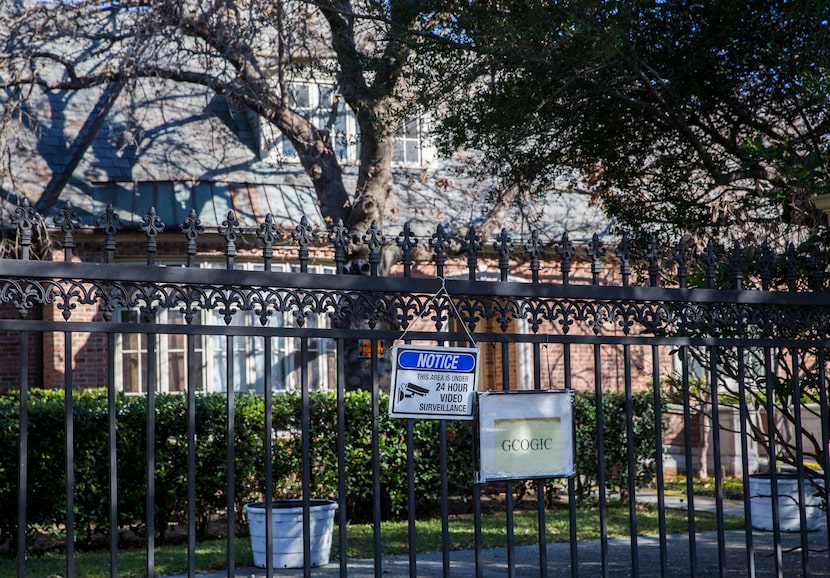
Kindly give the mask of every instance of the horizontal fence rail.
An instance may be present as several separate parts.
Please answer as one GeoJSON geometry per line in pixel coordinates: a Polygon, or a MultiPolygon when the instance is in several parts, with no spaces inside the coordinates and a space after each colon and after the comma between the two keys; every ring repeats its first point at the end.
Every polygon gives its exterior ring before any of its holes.
{"type": "Polygon", "coordinates": [[[265,505],[265,574],[273,576],[273,506],[286,497],[299,500],[302,575],[449,576],[495,569],[505,575],[648,574],[774,576],[827,572],[830,566],[826,500],[828,439],[827,349],[830,344],[830,294],[826,290],[826,256],[821,247],[719,246],[636,247],[624,236],[609,246],[597,235],[579,249],[566,236],[546,244],[536,232],[518,247],[504,230],[486,245],[474,227],[458,238],[440,228],[419,238],[408,228],[387,239],[376,225],[356,235],[341,225],[316,232],[305,222],[283,229],[267,218],[256,230],[241,231],[232,212],[216,233],[208,236],[193,213],[174,233],[150,210],[139,229],[140,254],[129,254],[137,235],[123,231],[111,206],[88,228],[65,206],[50,231],[62,249],[46,260],[39,216],[26,204],[15,213],[14,258],[0,259],[0,375],[9,391],[0,401],[6,439],[0,497],[7,506],[0,522],[0,545],[18,576],[32,575],[33,553],[57,544],[66,551],[62,574],[76,577],[83,548],[109,549],[106,572],[117,577],[125,544],[141,546],[145,575],[158,574],[157,552],[176,534],[185,536],[183,572],[193,577],[199,568],[197,545],[221,534],[228,576],[253,562],[244,544],[249,530],[246,502],[265,505]],[[483,388],[507,390],[562,388],[577,391],[574,430],[577,474],[570,478],[473,484],[475,436],[470,423],[387,417],[390,346],[397,342],[481,347],[483,388]],[[323,497],[337,504],[331,564],[312,567],[313,505],[323,497]],[[407,522],[401,562],[384,557],[391,518],[407,522]],[[792,478],[795,490],[789,501],[769,500],[770,528],[762,529],[757,497],[781,494],[792,478]],[[222,247],[211,268],[199,244],[222,247]],[[391,274],[382,267],[382,252],[398,252],[391,274]],[[365,523],[370,537],[357,547],[356,522],[365,523]],[[427,517],[439,520],[435,539],[421,524],[427,517]],[[77,249],[99,239],[100,256],[77,249]],[[494,524],[501,530],[495,543],[481,530],[494,524]],[[493,264],[496,277],[481,274],[482,263],[493,264]],[[789,503],[795,503],[795,526],[788,526],[789,503]],[[330,272],[313,271],[326,257],[330,272]],[[459,528],[472,518],[469,536],[459,528]],[[276,266],[289,254],[290,268],[276,266]]]}

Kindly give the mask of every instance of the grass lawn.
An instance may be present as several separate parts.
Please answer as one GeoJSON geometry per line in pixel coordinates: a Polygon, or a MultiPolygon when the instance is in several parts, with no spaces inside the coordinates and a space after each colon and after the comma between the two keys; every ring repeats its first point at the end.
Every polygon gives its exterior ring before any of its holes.
{"type": "MultiPolygon", "coordinates": [[[[186,544],[158,546],[155,552],[155,566],[157,575],[186,574],[187,566],[186,544]]],[[[77,552],[75,566],[76,576],[86,578],[104,578],[109,576],[109,555],[107,551],[77,552]]],[[[197,543],[196,561],[199,570],[213,570],[225,568],[226,539],[212,539],[197,543]]],[[[359,558],[373,558],[373,529],[371,525],[354,524],[348,527],[348,556],[359,558]]],[[[408,549],[408,524],[404,522],[384,522],[381,527],[383,554],[405,553],[408,549]]],[[[53,552],[27,560],[27,576],[62,576],[65,572],[65,560],[62,552],[53,552]]],[[[537,543],[538,527],[536,510],[514,512],[514,541],[517,546],[537,543]]],[[[455,550],[472,548],[474,544],[473,516],[460,516],[449,519],[450,547],[455,550]]],[[[439,551],[442,543],[441,520],[423,520],[416,523],[417,549],[422,552],[439,551]]],[[[482,519],[482,535],[485,548],[505,547],[505,515],[501,513],[484,515],[482,519]]],[[[146,559],[143,549],[126,549],[118,551],[119,575],[125,578],[137,578],[145,575],[146,559]]],[[[547,542],[563,542],[569,539],[568,509],[558,508],[547,511],[547,542]]],[[[578,539],[582,541],[599,539],[599,511],[595,508],[579,508],[577,519],[578,539]]],[[[629,516],[627,507],[611,505],[608,509],[608,534],[611,538],[628,536],[629,516]]],[[[641,505],[637,514],[638,534],[655,536],[658,532],[658,514],[655,508],[641,505]]],[[[667,510],[667,533],[687,533],[687,511],[667,510]]],[[[235,542],[237,567],[252,566],[252,557],[249,538],[240,536],[235,542]]],[[[717,524],[713,514],[699,513],[695,516],[696,531],[714,530],[717,524]]],[[[16,576],[16,560],[3,558],[0,562],[0,576],[16,576]]],[[[727,516],[725,520],[726,529],[741,529],[745,526],[741,517],[727,516]]],[[[337,529],[335,529],[335,543],[332,550],[332,559],[339,553],[337,543],[337,529]]]]}
{"type": "MultiPolygon", "coordinates": [[[[722,479],[722,490],[724,498],[730,500],[743,500],[743,487],[741,479],[729,478],[722,479]]],[[[693,479],[695,495],[714,497],[716,492],[715,481],[714,477],[707,480],[693,479]]],[[[677,476],[666,480],[664,484],[665,491],[686,494],[687,486],[687,482],[685,476],[677,476]]]]}

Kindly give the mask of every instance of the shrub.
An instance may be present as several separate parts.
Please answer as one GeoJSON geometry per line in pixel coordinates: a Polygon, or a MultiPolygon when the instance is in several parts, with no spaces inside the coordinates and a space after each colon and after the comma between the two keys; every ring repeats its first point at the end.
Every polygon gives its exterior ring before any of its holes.
{"type": "MultiPolygon", "coordinates": [[[[440,442],[442,429],[446,429],[447,453],[446,471],[449,495],[466,499],[471,498],[474,453],[471,422],[392,419],[386,413],[388,397],[381,393],[375,410],[370,392],[357,391],[344,394],[343,442],[347,514],[352,521],[371,518],[375,496],[380,496],[382,518],[405,517],[408,508],[407,435],[411,426],[416,507],[421,514],[435,512],[441,500],[440,442]],[[378,431],[377,464],[373,462],[372,429],[378,431]],[[377,486],[374,479],[375,468],[379,473],[377,486]]],[[[57,390],[34,390],[29,393],[27,527],[30,537],[45,531],[60,533],[66,520],[66,430],[64,393],[57,390]]],[[[105,389],[73,391],[74,465],[74,514],[76,535],[81,545],[90,545],[109,528],[109,451],[107,398],[105,389]]],[[[155,529],[162,541],[170,524],[186,521],[187,508],[188,407],[186,395],[160,394],[155,397],[155,529]]],[[[227,505],[227,397],[223,394],[196,395],[195,407],[196,503],[197,532],[204,534],[211,519],[227,505]]],[[[118,526],[146,532],[147,444],[147,397],[118,395],[116,401],[117,420],[118,526]]],[[[629,444],[635,453],[636,484],[649,483],[655,473],[653,409],[650,394],[633,395],[634,440],[627,441],[624,395],[606,394],[602,396],[607,482],[609,488],[627,488],[629,444]]],[[[243,503],[261,499],[265,488],[264,398],[258,394],[234,395],[234,500],[236,513],[241,516],[243,503]]],[[[338,497],[338,401],[335,392],[315,392],[309,395],[309,478],[312,497],[338,497]]],[[[302,495],[302,399],[297,393],[273,396],[273,489],[275,497],[298,497],[302,495]]],[[[19,393],[0,396],[0,540],[13,555],[17,533],[19,393]]],[[[575,409],[577,457],[577,497],[583,500],[594,494],[598,478],[596,406],[592,395],[577,393],[575,409]]]]}
{"type": "MultiPolygon", "coordinates": [[[[34,390],[29,393],[27,527],[31,536],[44,529],[59,533],[66,521],[66,438],[64,393],[57,390],[34,390]]],[[[80,544],[89,544],[109,530],[109,468],[107,399],[105,390],[81,390],[73,392],[74,464],[74,528],[80,544]]],[[[162,541],[170,524],[187,520],[187,396],[159,394],[155,398],[155,492],[154,511],[156,532],[162,541]]],[[[117,396],[118,525],[143,533],[146,527],[147,446],[147,397],[117,396]]],[[[223,393],[196,396],[196,503],[197,531],[204,534],[212,518],[227,505],[227,445],[226,398],[223,393]]],[[[366,518],[376,493],[373,481],[372,432],[373,412],[371,396],[365,392],[350,392],[345,395],[344,446],[348,513],[355,518],[366,518]]],[[[260,499],[265,486],[264,435],[264,400],[260,395],[242,394],[234,395],[234,488],[236,512],[241,515],[243,503],[260,499]]],[[[302,495],[301,397],[295,394],[274,396],[273,474],[275,495],[282,498],[302,495]]],[[[404,516],[407,506],[406,445],[406,421],[389,419],[385,411],[387,397],[381,396],[377,421],[380,488],[384,518],[404,516]]],[[[335,393],[312,393],[310,406],[311,492],[315,497],[336,497],[338,492],[337,443],[337,401],[335,393]]],[[[19,394],[0,396],[0,447],[4,455],[0,467],[0,539],[13,554],[17,528],[19,394]]],[[[413,422],[415,490],[420,508],[433,509],[440,499],[439,423],[431,421],[413,422]]],[[[448,430],[448,470],[451,491],[468,491],[472,478],[469,424],[449,423],[448,430]]]]}
{"type": "MultiPolygon", "coordinates": [[[[372,438],[373,412],[371,393],[363,391],[344,393],[344,456],[348,514],[351,519],[365,519],[371,513],[374,495],[372,438]]],[[[317,392],[309,396],[309,435],[311,455],[310,488],[316,497],[336,497],[338,492],[338,427],[336,394],[332,392],[317,392]]],[[[382,393],[378,400],[378,415],[377,422],[381,504],[384,517],[400,517],[406,514],[408,486],[407,478],[406,421],[389,418],[385,410],[389,398],[382,393]]],[[[302,495],[301,398],[296,393],[277,397],[273,411],[276,436],[274,465],[275,495],[289,497],[302,495]]],[[[421,508],[429,510],[438,505],[440,498],[439,441],[440,424],[433,420],[412,421],[415,493],[421,508]]],[[[448,478],[452,492],[469,491],[473,477],[470,423],[447,422],[447,444],[448,478]]]]}
{"type": "Polygon", "coordinates": [[[652,393],[644,391],[632,394],[632,420],[633,440],[628,438],[626,396],[622,393],[602,393],[602,424],[597,423],[597,404],[595,395],[587,393],[578,394],[575,399],[574,418],[576,429],[576,458],[577,466],[576,489],[577,499],[582,502],[593,499],[599,483],[598,427],[601,425],[603,434],[606,489],[626,494],[629,483],[628,453],[633,451],[635,484],[641,486],[650,483],[656,474],[656,433],[654,421],[655,411],[652,393]]]}

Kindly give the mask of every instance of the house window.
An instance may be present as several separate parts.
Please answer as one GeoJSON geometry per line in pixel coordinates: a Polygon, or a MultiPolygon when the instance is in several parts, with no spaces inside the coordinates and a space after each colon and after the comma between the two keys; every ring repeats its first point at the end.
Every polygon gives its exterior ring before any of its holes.
{"type": "MultiPolygon", "coordinates": [[[[152,334],[153,326],[185,323],[183,314],[177,311],[159,311],[153,325],[147,324],[145,331],[138,327],[136,332],[120,334],[116,337],[116,373],[121,389],[127,393],[140,394],[149,391],[149,339],[155,339],[156,392],[184,392],[191,374],[198,391],[209,392],[227,391],[229,374],[227,369],[228,351],[232,352],[233,390],[241,392],[263,392],[265,386],[266,338],[261,336],[195,335],[192,365],[187,363],[188,336],[177,334],[152,334]]],[[[301,386],[301,342],[300,338],[270,337],[271,353],[270,360],[273,390],[296,390],[301,386]]],[[[308,379],[310,388],[324,390],[334,386],[335,378],[335,347],[332,339],[308,338],[308,379]]],[[[230,326],[253,327],[261,325],[255,312],[240,312],[233,316],[230,326]]],[[[193,324],[224,325],[224,318],[215,309],[199,312],[193,324]]],[[[142,313],[137,310],[121,310],[120,321],[140,325],[145,323],[142,313]]],[[[278,313],[271,316],[269,324],[283,327],[295,325],[293,314],[283,315],[278,313]]],[[[329,320],[325,314],[313,314],[306,318],[306,327],[325,327],[329,320]]],[[[237,263],[244,269],[245,264],[237,263]]]]}
{"type": "MultiPolygon", "coordinates": [[[[147,393],[149,386],[149,339],[155,339],[156,383],[156,391],[167,392],[181,392],[185,390],[191,368],[186,361],[187,339],[185,335],[175,334],[151,334],[152,326],[147,324],[146,332],[127,333],[118,335],[116,342],[117,353],[115,366],[122,390],[127,393],[147,393]]],[[[197,383],[203,382],[204,352],[201,341],[197,338],[194,353],[194,362],[192,370],[197,383]]],[[[163,311],[158,314],[158,323],[169,324],[184,324],[183,315],[177,311],[163,311]]],[[[120,321],[126,323],[145,324],[142,313],[137,310],[121,310],[120,321]]]]}
{"type": "MultiPolygon", "coordinates": [[[[313,123],[316,128],[321,129],[327,127],[330,120],[332,108],[338,96],[337,92],[333,86],[309,83],[294,83],[289,86],[291,104],[295,110],[302,116],[313,123]]],[[[357,130],[354,114],[342,101],[338,103],[337,113],[332,130],[332,136],[335,152],[342,162],[355,162],[357,158],[357,130]]],[[[277,153],[288,158],[297,158],[297,152],[290,140],[280,133],[277,139],[277,153]]]]}
{"type": "Polygon", "coordinates": [[[393,156],[393,162],[401,164],[412,165],[421,165],[425,160],[423,153],[425,131],[424,122],[421,118],[409,119],[401,124],[396,133],[396,139],[393,156]]]}
{"type": "MultiPolygon", "coordinates": [[[[328,126],[333,105],[338,98],[338,92],[333,85],[310,83],[291,83],[289,87],[289,97],[292,107],[302,116],[313,123],[316,128],[322,129],[328,126]]],[[[420,166],[429,162],[434,155],[434,150],[427,143],[427,122],[421,117],[408,119],[400,125],[396,133],[396,139],[392,162],[398,165],[420,166]]],[[[354,112],[341,100],[338,104],[337,114],[332,129],[332,136],[335,152],[342,163],[353,163],[358,161],[360,134],[354,112]]],[[[271,151],[278,160],[297,160],[297,152],[292,142],[273,126],[263,127],[262,135],[265,150],[271,151]]]]}

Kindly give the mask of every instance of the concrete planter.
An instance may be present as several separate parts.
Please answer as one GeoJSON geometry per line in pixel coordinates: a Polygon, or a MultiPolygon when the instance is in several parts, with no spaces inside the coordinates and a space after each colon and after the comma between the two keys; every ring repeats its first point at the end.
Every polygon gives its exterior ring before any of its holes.
{"type": "MultiPolygon", "coordinates": [[[[798,484],[798,475],[789,473],[778,473],[777,478],[777,497],[779,516],[779,527],[781,531],[790,532],[800,531],[801,527],[798,484]]],[[[753,528],[763,530],[773,530],[771,478],[769,474],[756,474],[749,477],[750,502],[753,528]]],[[[821,504],[821,499],[813,486],[805,480],[805,506],[806,526],[809,531],[817,530],[820,524],[822,511],[821,504]]]]}
{"type": "MultiPolygon", "coordinates": [[[[304,564],[303,537],[303,515],[302,500],[274,500],[272,511],[272,563],[274,568],[302,568],[304,564]]],[[[310,500],[310,557],[312,566],[321,566],[329,563],[332,540],[334,515],[338,506],[337,502],[330,500],[310,500]]],[[[248,518],[254,562],[256,567],[266,567],[266,512],[264,503],[245,504],[248,518]]]]}

